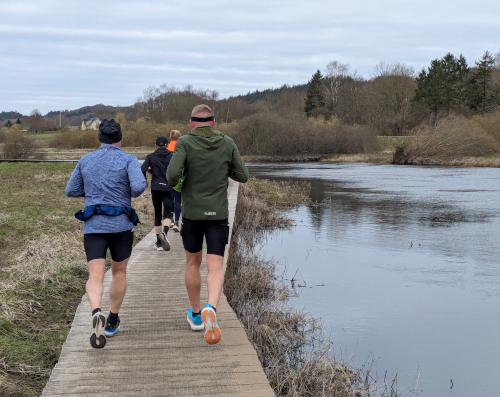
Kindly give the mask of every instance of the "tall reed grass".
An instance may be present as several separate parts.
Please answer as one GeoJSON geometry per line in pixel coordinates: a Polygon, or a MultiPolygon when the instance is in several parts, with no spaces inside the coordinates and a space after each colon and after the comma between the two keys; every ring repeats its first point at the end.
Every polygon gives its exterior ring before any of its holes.
{"type": "Polygon", "coordinates": [[[393,158],[393,164],[413,164],[426,163],[427,161],[446,160],[468,156],[485,156],[500,151],[500,144],[491,136],[486,133],[483,129],[473,122],[461,116],[449,116],[438,121],[434,127],[423,125],[413,132],[412,136],[408,137],[403,143],[396,147],[393,158]]]}
{"type": "Polygon", "coordinates": [[[500,142],[500,110],[495,111],[497,112],[488,113],[481,115],[474,115],[471,121],[480,127],[499,142],[500,142]]]}

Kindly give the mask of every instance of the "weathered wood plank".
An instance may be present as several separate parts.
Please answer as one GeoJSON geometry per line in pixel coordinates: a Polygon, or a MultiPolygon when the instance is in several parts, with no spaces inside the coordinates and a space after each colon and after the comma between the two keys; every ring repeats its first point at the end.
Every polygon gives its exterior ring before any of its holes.
{"type": "MultiPolygon", "coordinates": [[[[170,252],[159,252],[153,249],[155,236],[153,231],[134,247],[127,271],[128,289],[120,314],[121,328],[114,338],[109,338],[106,347],[101,350],[91,349],[89,342],[91,315],[88,300],[85,295],[75,314],[71,329],[58,362],[43,392],[43,397],[97,395],[102,397],[121,396],[230,396],[267,397],[274,396],[259,362],[255,351],[249,342],[243,327],[223,296],[218,304],[218,315],[222,333],[221,342],[214,346],[207,345],[203,337],[203,332],[194,332],[190,330],[186,317],[189,301],[184,285],[185,255],[179,233],[168,232],[172,247],[170,252]]],[[[230,211],[229,224],[233,224],[236,205],[238,185],[230,182],[229,205],[230,211]]],[[[112,275],[108,272],[104,281],[103,311],[110,310],[108,293],[112,275]]],[[[206,281],[206,266],[202,266],[202,278],[206,281]]],[[[202,289],[202,300],[206,300],[206,284],[202,289]]],[[[226,268],[227,254],[223,263],[226,268]]]]}

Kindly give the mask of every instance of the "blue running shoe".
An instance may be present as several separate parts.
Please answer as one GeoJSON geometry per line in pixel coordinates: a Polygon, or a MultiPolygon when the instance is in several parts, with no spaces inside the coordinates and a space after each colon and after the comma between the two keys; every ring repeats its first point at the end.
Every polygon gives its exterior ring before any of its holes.
{"type": "Polygon", "coordinates": [[[204,336],[205,340],[208,344],[216,344],[220,342],[221,336],[221,331],[218,322],[216,312],[213,307],[208,303],[204,309],[203,309],[201,314],[205,332],[204,336]]]}
{"type": "Polygon", "coordinates": [[[112,337],[120,328],[120,320],[118,317],[116,324],[112,324],[108,317],[107,322],[104,332],[107,337],[112,337]]]}
{"type": "Polygon", "coordinates": [[[193,316],[192,306],[188,311],[187,320],[192,330],[197,331],[203,330],[204,326],[202,321],[201,314],[196,315],[198,316],[193,316]]]}

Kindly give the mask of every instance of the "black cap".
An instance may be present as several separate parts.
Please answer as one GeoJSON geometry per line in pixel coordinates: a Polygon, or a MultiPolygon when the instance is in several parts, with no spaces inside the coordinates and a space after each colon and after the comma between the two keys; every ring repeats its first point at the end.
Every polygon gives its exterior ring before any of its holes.
{"type": "Polygon", "coordinates": [[[168,139],[166,137],[160,136],[156,138],[156,145],[159,146],[164,146],[168,144],[168,139]]]}
{"type": "Polygon", "coordinates": [[[121,129],[120,124],[113,119],[103,119],[99,127],[99,142],[106,144],[110,144],[120,142],[122,139],[122,133],[121,129]]]}

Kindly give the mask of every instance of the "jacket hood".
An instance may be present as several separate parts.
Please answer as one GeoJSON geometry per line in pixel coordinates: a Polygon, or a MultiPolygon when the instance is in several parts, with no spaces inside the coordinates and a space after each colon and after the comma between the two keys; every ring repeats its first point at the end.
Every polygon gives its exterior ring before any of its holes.
{"type": "Polygon", "coordinates": [[[154,153],[160,157],[168,157],[173,152],[168,151],[165,146],[161,146],[157,148],[154,153]]]}
{"type": "Polygon", "coordinates": [[[193,137],[195,141],[202,149],[207,150],[215,150],[219,148],[223,145],[224,141],[224,135],[220,132],[209,127],[202,128],[197,128],[191,131],[190,131],[189,135],[193,137]]]}

